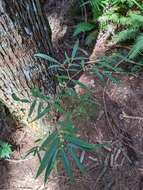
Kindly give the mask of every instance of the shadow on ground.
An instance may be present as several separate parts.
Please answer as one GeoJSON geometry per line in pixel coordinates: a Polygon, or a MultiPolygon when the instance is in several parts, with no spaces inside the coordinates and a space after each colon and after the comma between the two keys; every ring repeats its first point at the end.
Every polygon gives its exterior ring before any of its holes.
{"type": "Polygon", "coordinates": [[[30,190],[28,189],[37,190],[42,190],[44,189],[43,180],[42,178],[36,179],[35,178],[35,174],[37,169],[39,165],[39,160],[35,157],[29,157],[25,159],[24,158],[26,152],[34,146],[34,140],[32,131],[30,129],[20,125],[11,115],[6,107],[2,104],[0,104],[0,140],[2,140],[8,142],[12,144],[13,152],[12,156],[8,159],[4,160],[0,160],[0,190],[23,190],[21,189],[30,190]]]}

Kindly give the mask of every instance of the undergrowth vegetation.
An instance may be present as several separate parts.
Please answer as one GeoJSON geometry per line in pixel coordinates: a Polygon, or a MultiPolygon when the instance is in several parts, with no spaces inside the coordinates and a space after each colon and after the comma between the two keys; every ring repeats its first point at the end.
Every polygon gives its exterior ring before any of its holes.
{"type": "Polygon", "coordinates": [[[44,54],[39,53],[34,55],[35,57],[47,60],[50,64],[48,69],[53,72],[55,72],[55,80],[57,80],[58,86],[57,92],[54,97],[44,95],[40,90],[35,88],[31,90],[32,96],[32,100],[25,98],[21,99],[15,94],[12,95],[15,101],[19,101],[30,105],[29,113],[27,119],[29,123],[39,120],[46,116],[48,120],[52,123],[51,133],[45,136],[45,138],[39,139],[36,141],[37,145],[30,150],[27,155],[31,154],[39,156],[40,161],[40,165],[36,176],[38,177],[45,170],[45,182],[46,182],[51,172],[55,167],[56,163],[60,160],[63,164],[65,170],[70,179],[74,180],[73,172],[72,170],[71,159],[75,162],[76,166],[80,169],[81,173],[85,171],[85,168],[80,161],[79,155],[79,151],[88,151],[92,152],[97,150],[96,149],[108,145],[98,144],[93,144],[86,141],[80,138],[78,131],[74,125],[74,121],[75,117],[90,117],[89,108],[94,107],[94,112],[97,106],[95,101],[92,98],[92,91],[85,85],[81,83],[77,80],[75,78],[81,71],[86,69],[86,57],[81,57],[77,56],[79,42],[77,41],[74,46],[70,57],[66,52],[65,55],[65,59],[63,63],[60,62],[54,58],[44,54]],[[81,96],[75,92],[72,86],[77,84],[87,92],[81,96]],[[76,60],[80,64],[74,64],[76,60]]]}
{"type": "MultiPolygon", "coordinates": [[[[139,54],[140,54],[143,48],[143,32],[142,34],[143,26],[143,5],[142,1],[132,0],[88,0],[90,1],[85,0],[81,0],[81,7],[85,6],[90,8],[92,12],[92,14],[86,22],[79,23],[76,27],[74,34],[75,36],[80,34],[83,33],[87,33],[87,37],[85,41],[86,45],[90,45],[91,42],[97,38],[99,30],[103,29],[103,31],[109,27],[111,27],[111,22],[116,29],[112,36],[112,41],[117,43],[122,42],[129,40],[132,42],[133,46],[129,54],[129,58],[134,58],[139,54]]],[[[88,16],[88,11],[87,14],[88,16]]]]}
{"type": "Polygon", "coordinates": [[[80,116],[84,114],[88,115],[89,110],[86,109],[92,105],[97,106],[95,100],[92,99],[92,90],[87,86],[77,80],[81,73],[85,71],[91,73],[100,79],[100,80],[104,86],[107,78],[113,82],[117,83],[118,79],[113,75],[118,73],[125,74],[135,74],[142,70],[143,60],[139,58],[142,57],[141,51],[143,50],[143,32],[142,34],[143,26],[143,6],[141,1],[129,0],[91,0],[87,1],[81,0],[81,6],[89,6],[92,11],[92,18],[87,22],[78,24],[74,32],[74,36],[88,32],[86,43],[89,45],[92,40],[96,40],[99,30],[105,30],[112,24],[115,28],[115,33],[113,33],[110,40],[114,43],[125,42],[130,45],[129,50],[127,49],[120,52],[114,52],[110,55],[103,56],[95,63],[91,63],[87,57],[78,55],[79,42],[77,41],[74,46],[70,56],[65,51],[65,58],[62,63],[46,54],[38,53],[34,55],[39,59],[45,59],[49,64],[48,71],[54,73],[54,77],[58,85],[57,92],[54,98],[43,94],[40,90],[35,88],[31,91],[32,95],[32,100],[26,98],[21,100],[16,94],[13,94],[14,100],[29,104],[30,107],[28,117],[28,122],[32,122],[41,119],[45,116],[53,123],[51,134],[46,134],[44,140],[43,138],[36,141],[37,145],[28,152],[28,156],[31,153],[38,156],[40,160],[40,165],[36,176],[38,177],[41,173],[45,171],[45,182],[46,182],[51,172],[55,167],[57,161],[62,162],[67,175],[73,180],[74,180],[71,160],[74,160],[81,172],[85,172],[85,168],[81,163],[78,155],[79,151],[96,151],[97,148],[107,146],[102,144],[93,144],[81,139],[74,125],[74,116],[80,116]],[[82,95],[77,94],[73,87],[77,84],[87,92],[82,95]],[[124,69],[126,65],[130,67],[128,70],[124,69]],[[69,102],[68,106],[65,106],[65,101],[69,102]],[[63,116],[61,120],[61,116],[63,116]]]}

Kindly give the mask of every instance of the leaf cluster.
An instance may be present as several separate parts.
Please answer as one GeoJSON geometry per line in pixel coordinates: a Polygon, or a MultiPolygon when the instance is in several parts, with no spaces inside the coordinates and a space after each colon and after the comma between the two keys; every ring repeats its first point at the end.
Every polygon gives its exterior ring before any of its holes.
{"type": "Polygon", "coordinates": [[[8,143],[0,140],[0,159],[2,159],[9,158],[12,153],[12,149],[11,148],[12,146],[8,143]]]}
{"type": "MultiPolygon", "coordinates": [[[[56,164],[59,160],[62,163],[67,174],[70,178],[72,180],[74,179],[73,170],[72,172],[71,157],[74,162],[75,162],[76,166],[80,169],[81,173],[85,171],[85,168],[80,161],[79,156],[78,158],[78,153],[80,150],[89,151],[97,151],[95,150],[99,147],[105,146],[101,144],[93,144],[89,143],[84,140],[80,139],[81,138],[77,135],[77,131],[74,127],[74,125],[72,119],[70,110],[65,110],[61,102],[63,96],[72,96],[73,98],[74,91],[70,90],[66,93],[59,94],[53,102],[49,102],[50,98],[42,94],[38,89],[34,89],[33,91],[32,89],[32,96],[37,99],[35,99],[30,103],[30,107],[28,117],[28,121],[32,115],[35,109],[38,110],[37,115],[34,119],[30,119],[30,122],[40,119],[46,115],[48,114],[50,119],[52,118],[52,114],[50,118],[50,111],[54,109],[55,112],[60,112],[58,113],[63,114],[66,119],[61,121],[60,120],[56,121],[55,125],[51,134],[46,135],[44,139],[43,138],[38,140],[38,145],[32,148],[27,154],[27,155],[32,154],[39,157],[40,161],[40,165],[37,172],[36,177],[37,177],[43,172],[45,172],[44,179],[45,183],[46,182],[51,172],[55,167],[56,164]],[[41,103],[43,101],[49,105],[44,108],[42,108],[41,103]],[[36,104],[38,104],[38,109],[36,108],[36,104]]],[[[19,101],[15,94],[14,97],[17,99],[14,99],[19,101]]]]}

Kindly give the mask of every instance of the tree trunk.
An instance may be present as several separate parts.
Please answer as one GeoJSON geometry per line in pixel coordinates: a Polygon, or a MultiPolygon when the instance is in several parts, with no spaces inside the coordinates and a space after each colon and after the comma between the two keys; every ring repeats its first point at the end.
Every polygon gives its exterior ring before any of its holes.
{"type": "Polygon", "coordinates": [[[44,93],[55,93],[55,82],[52,78],[52,74],[48,73],[47,69],[48,63],[42,60],[37,60],[33,57],[34,53],[40,52],[43,53],[47,53],[53,56],[53,50],[51,40],[51,32],[48,21],[46,18],[39,0],[1,0],[0,3],[0,67],[0,97],[2,101],[6,104],[11,112],[15,112],[19,115],[21,115],[20,110],[24,110],[24,113],[27,114],[29,108],[25,104],[14,101],[12,97],[12,93],[14,93],[21,98],[30,97],[31,93],[30,92],[32,87],[38,87],[44,91],[44,93]]]}

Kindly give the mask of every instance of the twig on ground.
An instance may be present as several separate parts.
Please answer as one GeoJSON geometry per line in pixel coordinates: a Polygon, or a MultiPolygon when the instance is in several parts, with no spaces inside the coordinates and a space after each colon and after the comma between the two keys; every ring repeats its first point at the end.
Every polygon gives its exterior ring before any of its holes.
{"type": "Polygon", "coordinates": [[[104,111],[102,110],[100,110],[99,114],[96,120],[96,122],[93,127],[96,128],[97,124],[97,122],[101,119],[104,114],[104,111]]]}
{"type": "Polygon", "coordinates": [[[96,186],[97,184],[104,175],[106,172],[108,168],[109,158],[110,160],[110,154],[108,154],[105,160],[104,164],[104,168],[103,168],[95,182],[93,189],[96,189],[96,186]]]}
{"type": "Polygon", "coordinates": [[[91,157],[93,156],[89,156],[88,158],[93,161],[96,162],[99,160],[96,158],[91,157]]]}
{"type": "Polygon", "coordinates": [[[80,162],[83,163],[85,156],[85,151],[82,151],[80,158],[80,162]]]}
{"type": "Polygon", "coordinates": [[[134,116],[128,115],[124,112],[121,112],[123,113],[119,116],[122,118],[131,119],[139,120],[143,120],[143,117],[138,116],[134,116]]]}
{"type": "Polygon", "coordinates": [[[104,190],[111,190],[111,188],[114,184],[115,182],[116,181],[112,180],[106,185],[108,186],[105,186],[104,190]]]}
{"type": "Polygon", "coordinates": [[[34,157],[30,157],[26,159],[4,159],[4,160],[9,162],[18,163],[28,161],[34,157]]]}
{"type": "Polygon", "coordinates": [[[107,122],[113,133],[114,133],[113,128],[113,127],[109,118],[107,111],[107,107],[105,98],[106,88],[107,84],[109,83],[109,79],[108,79],[105,86],[103,90],[103,96],[102,94],[103,101],[104,111],[106,118],[107,122]]]}

